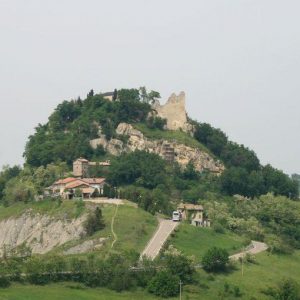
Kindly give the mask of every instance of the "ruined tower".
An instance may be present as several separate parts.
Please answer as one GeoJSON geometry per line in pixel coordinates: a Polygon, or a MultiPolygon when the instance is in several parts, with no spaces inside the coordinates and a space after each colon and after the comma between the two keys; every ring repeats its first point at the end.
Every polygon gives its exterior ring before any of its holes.
{"type": "Polygon", "coordinates": [[[167,101],[164,105],[161,105],[157,100],[153,105],[153,107],[159,117],[164,118],[167,120],[167,129],[172,130],[176,130],[181,129],[185,130],[188,124],[187,121],[187,116],[185,108],[185,94],[184,92],[180,92],[178,96],[174,93],[173,92],[167,101]]]}

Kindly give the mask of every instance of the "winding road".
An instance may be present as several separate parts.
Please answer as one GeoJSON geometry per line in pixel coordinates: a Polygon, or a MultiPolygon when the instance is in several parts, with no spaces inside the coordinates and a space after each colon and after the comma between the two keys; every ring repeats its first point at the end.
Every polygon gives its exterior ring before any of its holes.
{"type": "Polygon", "coordinates": [[[151,239],[148,243],[146,247],[143,251],[141,255],[141,259],[144,255],[148,258],[153,260],[159,253],[164,244],[169,236],[172,232],[179,224],[179,222],[174,222],[171,220],[159,219],[159,225],[157,230],[151,239]]]}

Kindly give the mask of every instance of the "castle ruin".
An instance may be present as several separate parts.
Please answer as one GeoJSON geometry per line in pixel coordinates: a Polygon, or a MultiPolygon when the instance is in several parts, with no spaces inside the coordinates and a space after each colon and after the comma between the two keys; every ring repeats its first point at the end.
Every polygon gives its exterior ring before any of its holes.
{"type": "Polygon", "coordinates": [[[167,101],[164,105],[161,105],[159,101],[157,99],[153,105],[153,109],[157,112],[157,116],[158,116],[167,120],[167,124],[166,125],[167,129],[172,130],[177,130],[181,129],[185,131],[188,131],[189,126],[187,118],[187,114],[185,108],[185,93],[182,91],[177,95],[173,92],[167,101]]]}

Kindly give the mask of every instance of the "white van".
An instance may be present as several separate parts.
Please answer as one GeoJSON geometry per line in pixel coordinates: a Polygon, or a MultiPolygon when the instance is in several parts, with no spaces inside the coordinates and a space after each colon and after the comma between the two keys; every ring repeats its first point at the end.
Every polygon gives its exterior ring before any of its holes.
{"type": "Polygon", "coordinates": [[[175,221],[180,221],[181,219],[181,213],[178,211],[173,211],[172,216],[172,220],[175,221]]]}

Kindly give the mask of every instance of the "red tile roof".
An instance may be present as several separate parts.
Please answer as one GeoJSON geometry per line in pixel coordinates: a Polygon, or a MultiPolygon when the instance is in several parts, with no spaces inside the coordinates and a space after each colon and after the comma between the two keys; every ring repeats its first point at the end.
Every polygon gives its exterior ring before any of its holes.
{"type": "Polygon", "coordinates": [[[55,185],[62,184],[67,184],[73,181],[77,180],[78,179],[71,177],[67,177],[69,178],[61,179],[59,180],[54,183],[55,185]]]}
{"type": "Polygon", "coordinates": [[[81,180],[77,180],[73,182],[71,182],[68,184],[66,184],[65,188],[68,189],[76,188],[85,185],[83,186],[89,187],[89,184],[81,180]]]}

